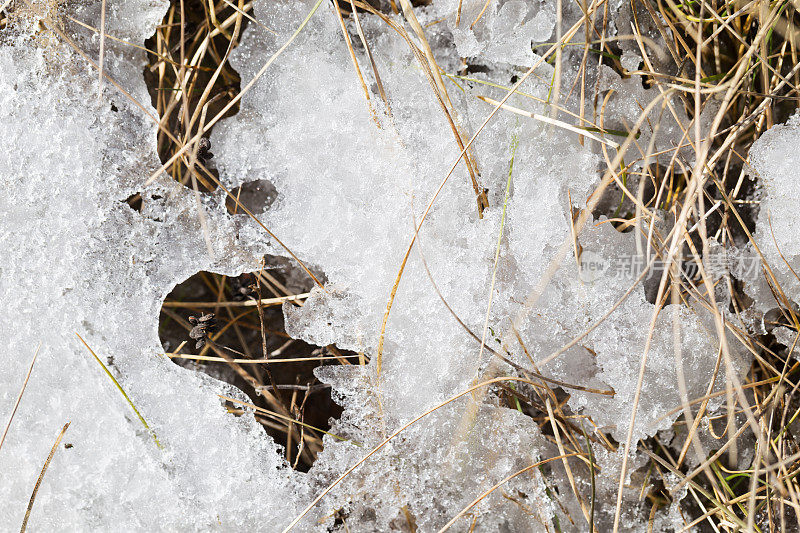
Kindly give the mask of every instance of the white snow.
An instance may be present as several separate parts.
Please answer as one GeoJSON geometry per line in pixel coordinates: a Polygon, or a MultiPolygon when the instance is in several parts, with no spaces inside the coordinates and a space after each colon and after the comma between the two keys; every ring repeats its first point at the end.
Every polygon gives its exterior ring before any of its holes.
{"type": "MultiPolygon", "coordinates": [[[[797,207],[800,202],[800,185],[797,180],[798,158],[797,146],[800,141],[800,115],[794,115],[785,124],[776,126],[766,131],[752,146],[748,155],[749,166],[753,175],[763,184],[763,195],[754,240],[787,296],[794,301],[800,300],[800,282],[790,268],[796,268],[797,259],[800,254],[800,243],[797,239],[798,230],[797,207]]],[[[760,283],[750,292],[764,312],[777,306],[762,276],[758,276],[760,283]]]]}
{"type": "MultiPolygon", "coordinates": [[[[525,311],[518,333],[538,363],[593,325],[630,287],[633,277],[615,277],[611,269],[582,280],[571,251],[549,271],[550,263],[570,237],[572,208],[583,208],[603,166],[597,145],[544,123],[500,111],[472,147],[490,205],[480,219],[466,169],[461,163],[438,195],[410,254],[387,325],[381,375],[374,362],[387,300],[415,227],[460,151],[448,124],[406,42],[371,16],[362,20],[392,107],[390,119],[375,93],[368,107],[332,12],[324,3],[306,28],[243,99],[240,113],[216,126],[212,141],[225,186],[267,179],[279,194],[261,220],[304,261],[324,272],[328,281],[302,308],[284,307],[289,334],[310,342],[361,351],[374,359],[367,367],[324,367],[318,374],[346,409],[331,431],[353,441],[331,439],[308,475],[292,471],[252,417],[227,415],[216,394],[243,395],[226,384],[175,366],[161,355],[157,332],[159,304],[174,285],[201,269],[232,274],[255,269],[262,254],[287,255],[246,215],[227,215],[221,190],[203,199],[214,255],[207,251],[192,193],[163,176],[145,190],[141,215],[123,203],[159,167],[154,122],[106,82],[102,100],[97,98],[97,72],[58,39],[35,38],[36,24],[20,25],[19,35],[0,43],[0,173],[5,187],[0,196],[0,293],[8,319],[0,323],[6,354],[0,381],[0,416],[10,412],[31,357],[41,342],[40,357],[0,457],[0,471],[13,472],[0,487],[0,529],[18,528],[38,472],[62,424],[72,422],[46,476],[30,521],[35,530],[277,530],[291,521],[315,495],[399,427],[471,385],[488,368],[499,375],[513,373],[466,332],[440,300],[432,281],[458,317],[480,337],[488,316],[486,345],[498,350],[510,338],[510,319],[525,311]],[[113,357],[112,369],[162,444],[160,449],[75,335],[77,331],[102,358],[113,357]],[[512,153],[512,181],[496,274],[493,267],[512,153]],[[551,284],[531,307],[524,300],[551,273],[551,284]]],[[[352,531],[384,531],[413,517],[421,531],[435,531],[490,486],[539,459],[559,454],[530,417],[502,407],[490,393],[477,408],[467,397],[447,405],[409,428],[337,486],[301,524],[308,530],[325,530],[342,509],[352,531]]],[[[613,397],[570,389],[569,406],[623,442],[653,306],[639,286],[607,321],[567,352],[539,369],[547,376],[584,387],[616,391],[613,397]]],[[[673,320],[678,324],[689,397],[704,395],[717,357],[715,334],[702,310],[667,306],[656,321],[633,441],[671,427],[678,405],[673,320]]],[[[531,65],[536,57],[524,43],[550,39],[555,25],[553,4],[512,1],[492,6],[474,31],[466,29],[484,1],[464,2],[463,27],[455,28],[451,2],[443,2],[448,26],[429,30],[444,43],[450,30],[456,44],[437,47],[439,64],[454,67],[462,56],[481,56],[507,75],[509,65],[531,65]]],[[[558,485],[565,500],[570,491],[558,461],[550,483],[535,469],[503,487],[525,505],[518,505],[497,491],[472,510],[481,531],[546,530],[563,511],[546,494],[547,483],[558,485]]],[[[314,2],[257,2],[253,13],[277,36],[252,23],[232,61],[246,84],[308,14],[314,2]]],[[[140,45],[160,20],[167,4],[146,0],[126,0],[109,13],[108,31],[140,45]]],[[[586,253],[608,266],[637,255],[634,238],[592,219],[578,239],[586,253]]],[[[493,109],[475,96],[500,99],[505,91],[482,84],[444,80],[468,139],[493,109]]],[[[141,74],[144,59],[140,50],[107,40],[108,71],[152,114],[141,74]]],[[[627,126],[638,101],[653,97],[637,80],[610,80],[622,95],[608,113],[627,126]]],[[[596,447],[606,477],[598,501],[613,502],[621,455],[596,447]]],[[[533,76],[519,90],[546,100],[550,78],[533,76]]],[[[508,103],[545,115],[549,110],[533,99],[515,95],[508,103]]],[[[71,16],[97,22],[97,5],[75,4],[71,16]]],[[[515,364],[532,367],[516,339],[505,346],[515,364]]],[[[77,44],[95,58],[98,43],[84,31],[77,44]]],[[[784,171],[763,167],[780,189],[786,167],[784,171]]],[[[597,509],[600,523],[613,517],[613,507],[597,509]]],[[[423,24],[441,13],[419,9],[423,24]]],[[[575,502],[565,501],[575,518],[583,516],[575,502]]],[[[588,484],[588,471],[577,471],[579,484],[588,484]]],[[[777,198],[772,207],[777,214],[788,208],[777,198]]],[[[634,507],[639,490],[624,495],[634,507]]],[[[631,513],[629,527],[645,527],[631,513]]],[[[645,462],[635,457],[627,475],[645,462]]]]}
{"type": "MultiPolygon", "coordinates": [[[[157,333],[159,304],[176,283],[200,269],[239,270],[256,264],[246,249],[235,245],[232,225],[217,206],[208,210],[218,261],[209,260],[199,229],[194,201],[185,188],[165,178],[146,191],[146,212],[137,214],[124,202],[160,164],[155,151],[155,125],[107,82],[102,101],[97,98],[97,75],[79,56],[44,33],[22,33],[0,44],[0,174],[4,183],[0,199],[0,299],[7,317],[0,326],[4,344],[3,371],[0,375],[0,411],[3,429],[36,348],[42,345],[33,373],[0,455],[2,509],[0,513],[0,530],[19,529],[38,474],[63,424],[72,422],[59,447],[36,499],[28,527],[33,531],[251,529],[283,518],[303,502],[305,486],[276,454],[274,445],[251,418],[228,416],[216,394],[243,395],[222,383],[178,367],[164,358],[157,333]],[[110,366],[164,448],[159,449],[124,399],[76,337],[78,332],[104,361],[114,358],[110,366]]],[[[163,17],[166,3],[130,1],[109,12],[108,31],[141,44],[163,17]]],[[[152,114],[141,75],[144,58],[138,50],[107,41],[107,66],[152,114]]],[[[91,54],[90,38],[82,41],[91,54]]]]}

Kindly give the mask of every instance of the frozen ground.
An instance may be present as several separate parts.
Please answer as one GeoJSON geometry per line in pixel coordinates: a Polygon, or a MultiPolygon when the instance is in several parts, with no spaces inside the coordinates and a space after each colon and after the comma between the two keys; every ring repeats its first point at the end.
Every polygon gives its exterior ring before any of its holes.
{"type": "MultiPolygon", "coordinates": [[[[234,275],[257,268],[263,254],[289,255],[248,216],[227,214],[221,190],[201,199],[164,175],[143,186],[160,165],[155,149],[155,116],[142,78],[143,52],[115,41],[105,42],[105,69],[130,98],[106,80],[100,97],[96,71],[76,50],[96,60],[100,40],[75,26],[67,16],[98,26],[99,3],[25,6],[0,39],[0,247],[0,290],[6,318],[0,325],[5,348],[0,379],[0,414],[6,422],[37,346],[38,360],[0,455],[0,530],[18,528],[43,461],[63,424],[72,422],[39,490],[29,524],[30,530],[279,530],[292,522],[326,487],[402,426],[482,380],[511,374],[529,381],[514,385],[528,396],[543,382],[524,372],[538,371],[571,395],[567,406],[591,436],[599,429],[619,443],[657,435],[667,443],[682,399],[703,396],[716,368],[719,341],[711,312],[699,305],[668,305],[649,328],[656,306],[616,267],[627,258],[649,259],[635,233],[620,233],[597,215],[580,228],[581,266],[574,256],[572,212],[585,208],[605,169],[602,144],[549,124],[500,109],[471,147],[489,205],[480,218],[468,171],[462,162],[435,195],[461,151],[408,41],[374,16],[361,15],[391,107],[391,116],[375,92],[368,106],[329,3],[256,1],[255,17],[233,59],[245,85],[259,75],[236,116],[219,123],[211,137],[222,181],[229,188],[254,180],[269,180],[279,195],[260,220],[299,257],[327,277],[303,308],[285,307],[288,333],[310,342],[359,351],[373,357],[370,366],[324,367],[318,374],[346,409],[330,430],[351,440],[330,440],[309,474],[292,471],[253,417],[228,415],[216,394],[246,397],[230,386],[173,364],[164,357],[157,333],[159,305],[175,285],[201,269],[234,275]],[[110,367],[153,431],[148,432],[78,338],[77,332],[110,367]],[[384,330],[383,317],[398,271],[423,216],[384,330]],[[308,26],[261,76],[262,67],[313,10],[308,26]],[[634,423],[630,423],[644,351],[648,358],[634,423]],[[560,349],[594,325],[622,298],[613,314],[567,350],[560,349]],[[145,198],[139,214],[123,201],[138,191],[145,198]],[[486,350],[465,328],[486,340],[486,350]],[[603,268],[589,272],[589,258],[603,268]]],[[[345,509],[351,531],[389,531],[413,516],[420,531],[436,531],[493,484],[560,451],[529,416],[502,406],[486,387],[435,410],[395,437],[326,494],[296,526],[302,530],[324,530],[333,524],[332,512],[345,509]]],[[[540,59],[524,45],[554,40],[555,3],[511,1],[491,6],[475,30],[455,26],[456,0],[415,10],[422,24],[445,18],[428,32],[442,70],[455,73],[462,57],[480,56],[492,74],[519,75],[540,59]]],[[[457,530],[510,531],[585,530],[585,518],[569,484],[588,494],[591,476],[587,467],[575,460],[568,477],[560,460],[515,477],[454,525],[457,530]]],[[[777,246],[790,260],[800,255],[791,220],[798,194],[789,153],[799,139],[797,120],[768,132],[752,151],[753,167],[763,180],[777,246]]],[[[153,0],[109,2],[107,33],[140,46],[160,21],[167,5],[153,0]]],[[[605,67],[592,74],[600,86],[617,90],[607,109],[606,127],[630,127],[656,92],[605,67]]],[[[475,96],[501,101],[507,90],[443,76],[460,128],[471,136],[495,108],[475,96]]],[[[595,520],[599,531],[612,528],[624,445],[616,452],[594,445],[598,467],[595,520]]],[[[622,503],[622,530],[646,530],[649,508],[639,500],[645,456],[631,451],[622,503]]],[[[542,62],[518,90],[547,100],[554,67],[542,62]]],[[[723,365],[713,391],[724,389],[726,369],[746,370],[750,356],[730,334],[731,367],[723,365]]],[[[657,532],[681,525],[676,500],[655,517],[657,532]]],[[[680,142],[681,130],[667,119],[652,144],[657,148],[680,142]]],[[[762,216],[755,237],[773,263],[781,263],[762,216]]],[[[515,94],[507,103],[548,117],[550,110],[535,99],[515,94]]],[[[563,87],[577,77],[576,52],[564,54],[563,87]]],[[[485,2],[463,1],[462,16],[472,21],[485,2]]],[[[572,5],[565,12],[564,29],[578,21],[579,11],[572,5]]],[[[631,68],[640,61],[632,44],[622,57],[631,68]]],[[[645,122],[638,143],[647,146],[654,132],[645,122]]],[[[576,109],[575,94],[561,99],[565,109],[576,109]]],[[[708,407],[712,413],[725,399],[720,395],[708,407]]],[[[789,269],[778,269],[791,286],[789,269]]],[[[369,91],[376,83],[365,71],[369,91]]]]}

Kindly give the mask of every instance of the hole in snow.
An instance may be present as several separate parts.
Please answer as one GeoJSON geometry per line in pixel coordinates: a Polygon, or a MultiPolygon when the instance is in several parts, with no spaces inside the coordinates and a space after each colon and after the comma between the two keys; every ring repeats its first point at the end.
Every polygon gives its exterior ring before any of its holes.
{"type": "MultiPolygon", "coordinates": [[[[214,16],[224,27],[224,32],[209,23],[208,3],[201,0],[171,0],[171,5],[153,36],[144,42],[151,54],[144,70],[144,77],[153,105],[167,128],[158,132],[158,153],[163,164],[184,148],[184,142],[196,135],[206,123],[219,114],[240,91],[240,76],[227,62],[223,64],[216,79],[212,79],[231,42],[236,46],[248,23],[247,17],[242,15],[238,34],[235,23],[225,24],[236,20],[237,12],[231,3],[220,3],[212,6],[215,10],[214,16]]],[[[214,166],[208,140],[211,130],[205,132],[196,149],[197,164],[189,166],[195,147],[190,147],[166,170],[175,180],[190,188],[196,184],[201,193],[216,190],[218,174],[214,166]]],[[[224,117],[235,115],[239,109],[238,103],[225,112],[224,117]]],[[[247,15],[252,14],[247,6],[247,15]]]]}
{"type": "MultiPolygon", "coordinates": [[[[284,446],[287,460],[298,470],[307,471],[322,448],[322,432],[330,429],[330,420],[341,415],[341,408],[332,401],[330,388],[318,381],[312,372],[317,366],[341,363],[349,353],[343,353],[334,346],[318,347],[290,338],[285,332],[282,308],[283,297],[304,292],[308,288],[297,283],[292,269],[285,263],[275,266],[276,260],[260,272],[233,277],[202,271],[176,286],[167,297],[160,314],[159,333],[163,347],[176,364],[202,372],[234,385],[246,393],[257,407],[256,418],[276,441],[284,446]],[[256,303],[260,293],[261,310],[256,303]],[[265,352],[270,364],[264,364],[265,352]],[[297,445],[302,436],[303,445],[297,445]],[[287,420],[300,421],[302,425],[287,420]]],[[[226,405],[233,414],[242,414],[243,405],[227,401],[226,405]]]]}
{"type": "Polygon", "coordinates": [[[135,193],[123,201],[132,209],[137,212],[141,213],[143,204],[143,200],[140,193],[135,193]]]}

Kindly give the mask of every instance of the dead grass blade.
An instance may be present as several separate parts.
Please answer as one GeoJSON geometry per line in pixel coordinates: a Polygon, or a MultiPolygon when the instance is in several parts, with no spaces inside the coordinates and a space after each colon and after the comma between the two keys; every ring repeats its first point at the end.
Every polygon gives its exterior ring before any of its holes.
{"type": "Polygon", "coordinates": [[[104,78],[103,74],[104,64],[105,40],[105,30],[106,12],[107,0],[101,0],[101,16],[99,32],[100,39],[99,43],[98,72],[99,73],[98,80],[98,99],[102,99],[103,83],[104,78]]]}
{"type": "Polygon", "coordinates": [[[474,500],[464,508],[441,528],[438,533],[442,533],[450,529],[455,523],[460,518],[467,514],[470,510],[493,492],[509,481],[525,473],[542,466],[543,465],[560,459],[565,460],[570,457],[575,457],[581,455],[580,453],[569,453],[569,454],[552,457],[539,461],[521,469],[506,477],[482,493],[474,500]]]}
{"type": "Polygon", "coordinates": [[[506,211],[512,183],[513,167],[518,141],[516,134],[512,137],[511,148],[511,155],[502,211],[496,246],[492,268],[492,276],[489,290],[487,306],[485,317],[484,325],[480,342],[480,348],[478,356],[477,365],[481,364],[483,354],[486,343],[486,337],[488,332],[491,309],[494,293],[498,263],[499,262],[503,233],[505,227],[506,211]]]}
{"type": "Polygon", "coordinates": [[[2,436],[0,439],[0,450],[2,446],[10,428],[12,422],[28,383],[30,377],[41,347],[41,342],[37,347],[27,372],[20,391],[15,402],[2,436]]]}
{"type": "Polygon", "coordinates": [[[23,521],[21,526],[20,533],[24,533],[26,531],[31,512],[33,507],[36,496],[41,485],[46,471],[49,466],[64,435],[70,424],[68,421],[63,427],[54,443],[38,477],[29,501],[23,521]]]}
{"type": "Polygon", "coordinates": [[[392,113],[390,103],[387,96],[375,61],[370,47],[363,30],[357,8],[355,4],[355,0],[350,0],[351,10],[353,16],[357,31],[370,63],[373,74],[379,94],[385,105],[387,114],[391,117],[392,113]]]}
{"type": "MultiPolygon", "coordinates": [[[[565,130],[570,131],[579,135],[588,137],[598,142],[612,147],[616,149],[620,147],[619,143],[606,139],[600,137],[593,134],[585,128],[580,128],[556,119],[531,112],[505,104],[499,106],[510,112],[556,126],[565,130]]],[[[488,97],[478,96],[479,99],[493,106],[496,106],[500,103],[488,97]]]]}
{"type": "Polygon", "coordinates": [[[365,82],[348,32],[342,15],[338,0],[333,0],[333,8],[340,26],[341,31],[351,59],[354,68],[365,96],[371,114],[375,120],[377,120],[371,103],[370,92],[365,82]]]}
{"type": "Polygon", "coordinates": [[[301,302],[309,297],[312,293],[301,293],[299,294],[273,298],[263,298],[259,300],[226,301],[214,302],[171,301],[166,301],[161,305],[164,307],[200,308],[211,308],[256,307],[259,303],[263,306],[270,306],[281,305],[286,302],[301,302]]]}

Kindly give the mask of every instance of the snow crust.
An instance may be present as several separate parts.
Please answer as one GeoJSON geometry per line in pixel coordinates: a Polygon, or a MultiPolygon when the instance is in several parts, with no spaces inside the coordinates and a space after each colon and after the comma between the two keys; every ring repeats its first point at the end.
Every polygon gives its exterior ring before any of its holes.
{"type": "MultiPolygon", "coordinates": [[[[230,386],[171,364],[162,354],[156,329],[159,306],[174,285],[201,269],[233,274],[255,269],[262,254],[287,255],[247,216],[226,214],[222,192],[207,195],[199,208],[191,192],[163,176],[144,190],[143,183],[159,167],[153,113],[141,75],[144,59],[140,50],[107,40],[107,69],[145,108],[140,110],[107,83],[101,100],[97,98],[97,74],[71,48],[38,28],[32,15],[0,43],[0,174],[6,187],[0,195],[0,294],[10,321],[0,322],[0,335],[7,341],[0,383],[0,414],[9,413],[33,353],[41,342],[38,362],[0,457],[0,471],[13,473],[0,486],[0,529],[18,528],[39,470],[62,424],[73,422],[46,475],[30,521],[35,530],[279,530],[323,489],[396,429],[482,378],[515,373],[470,336],[443,304],[436,289],[463,323],[481,338],[488,314],[486,344],[527,369],[533,365],[510,333],[510,318],[543,375],[584,387],[614,391],[613,397],[569,388],[569,408],[592,419],[618,441],[624,441],[653,307],[638,287],[609,319],[553,362],[540,363],[596,322],[629,289],[632,279],[617,279],[609,267],[586,280],[571,251],[552,263],[570,238],[573,209],[584,208],[603,162],[597,145],[535,121],[500,111],[472,147],[490,203],[481,220],[465,166],[460,163],[437,197],[411,251],[387,325],[381,375],[374,362],[366,367],[325,367],[317,372],[346,410],[330,431],[351,440],[325,439],[325,449],[309,474],[294,473],[252,417],[227,415],[217,394],[245,396],[230,386]],[[76,337],[76,331],[106,361],[157,436],[157,444],[76,337]],[[496,275],[493,267],[512,155],[512,180],[496,275]],[[206,249],[197,209],[207,217],[213,254],[206,249]],[[137,214],[123,200],[143,190],[144,208],[137,214]],[[525,303],[546,276],[552,279],[534,304],[525,303]]],[[[310,342],[360,351],[375,359],[386,303],[415,228],[460,151],[449,126],[406,42],[373,17],[361,17],[392,107],[392,119],[373,92],[372,111],[366,103],[333,13],[324,4],[291,46],[243,99],[240,114],[219,124],[211,140],[224,184],[231,187],[258,180],[270,181],[279,194],[261,220],[304,261],[326,273],[325,290],[315,289],[304,308],[284,307],[289,334],[310,342]]],[[[437,530],[486,489],[524,467],[559,453],[531,418],[502,406],[493,393],[451,402],[415,424],[345,479],[300,523],[303,530],[326,530],[338,509],[352,531],[386,531],[414,520],[421,531],[437,530]]],[[[675,370],[673,319],[678,326],[689,398],[704,394],[716,362],[715,334],[700,310],[668,307],[656,321],[633,441],[669,429],[680,401],[675,370]]],[[[431,26],[431,39],[455,44],[437,47],[437,60],[447,70],[467,56],[480,56],[510,77],[509,65],[530,65],[537,57],[520,43],[552,39],[555,13],[551,2],[494,4],[475,30],[431,26]]],[[[536,469],[515,478],[471,510],[481,531],[546,531],[565,516],[560,504],[581,518],[560,462],[553,462],[549,479],[536,469]],[[549,496],[556,487],[563,498],[559,505],[549,496]]],[[[245,85],[304,19],[314,2],[255,2],[258,24],[251,24],[233,61],[245,85]]],[[[166,2],[129,0],[115,5],[108,18],[108,31],[140,45],[163,16],[166,2]]],[[[598,218],[578,236],[583,250],[605,266],[638,253],[634,240],[598,218]]],[[[500,99],[505,91],[481,84],[445,81],[463,130],[472,135],[492,109],[475,95],[500,99]]],[[[595,447],[604,476],[598,483],[598,524],[610,523],[622,455],[595,447]]],[[[625,491],[625,530],[645,529],[637,510],[639,490],[632,482],[625,491]]],[[[651,97],[649,90],[621,91],[611,115],[624,125],[634,100],[651,97]]],[[[519,90],[546,100],[552,71],[546,65],[519,90]]],[[[98,39],[66,22],[65,30],[90,57],[96,57],[98,39]]],[[[67,3],[67,14],[97,24],[96,4],[67,3]]],[[[515,95],[508,103],[547,115],[547,108],[531,99],[515,95]]],[[[590,476],[575,463],[577,482],[586,494],[590,476]]],[[[634,456],[627,471],[634,481],[644,460],[634,456]]],[[[467,21],[484,2],[463,2],[467,21]]],[[[417,10],[423,25],[440,12],[417,10]]],[[[677,512],[658,517],[664,531],[677,512]]],[[[454,0],[441,8],[452,14],[454,0]]]]}
{"type": "MultiPolygon", "coordinates": [[[[753,177],[758,178],[763,187],[759,216],[754,237],[754,241],[770,266],[778,282],[789,299],[796,301],[800,298],[800,285],[792,268],[800,254],[800,243],[796,238],[798,230],[797,206],[800,201],[800,186],[797,179],[798,158],[797,147],[800,140],[800,115],[794,115],[784,124],[775,126],[765,132],[752,146],[747,157],[753,177]]],[[[758,282],[749,292],[764,313],[777,306],[763,275],[759,277],[758,282]]]]}

